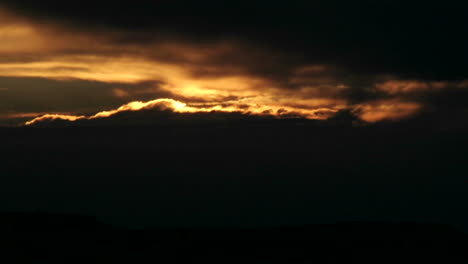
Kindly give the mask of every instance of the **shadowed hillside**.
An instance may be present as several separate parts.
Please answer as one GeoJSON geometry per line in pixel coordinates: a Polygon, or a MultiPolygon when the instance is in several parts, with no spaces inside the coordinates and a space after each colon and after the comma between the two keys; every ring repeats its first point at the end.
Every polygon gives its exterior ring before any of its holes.
{"type": "Polygon", "coordinates": [[[0,214],[0,223],[2,250],[8,250],[10,254],[21,253],[22,259],[70,260],[71,262],[87,260],[111,261],[122,260],[136,260],[146,258],[155,261],[160,260],[166,263],[178,263],[182,261],[203,261],[211,263],[313,263],[318,259],[337,260],[385,261],[394,260],[402,261],[409,260],[417,261],[430,260],[467,260],[466,249],[468,245],[468,237],[449,226],[432,224],[394,223],[349,223],[330,225],[316,225],[276,228],[226,229],[151,229],[141,230],[119,229],[98,222],[92,218],[73,215],[57,215],[37,214],[0,214]]]}
{"type": "Polygon", "coordinates": [[[140,126],[28,128],[0,129],[0,170],[0,211],[37,211],[94,215],[104,222],[123,226],[146,227],[219,227],[298,225],[352,221],[428,221],[453,225],[468,230],[467,199],[466,195],[468,164],[465,153],[468,146],[466,134],[460,128],[456,132],[424,122],[393,123],[362,126],[354,126],[331,122],[321,123],[296,120],[272,120],[274,121],[246,122],[241,126],[224,122],[205,124],[182,123],[167,125],[140,126]]]}

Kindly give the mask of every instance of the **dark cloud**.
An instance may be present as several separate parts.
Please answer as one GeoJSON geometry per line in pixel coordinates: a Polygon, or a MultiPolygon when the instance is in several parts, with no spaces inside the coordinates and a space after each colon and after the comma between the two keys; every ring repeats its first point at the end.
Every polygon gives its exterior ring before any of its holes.
{"type": "Polygon", "coordinates": [[[468,57],[465,47],[468,41],[463,32],[468,22],[460,10],[464,10],[461,3],[408,3],[401,1],[354,1],[345,3],[338,1],[255,1],[248,3],[236,1],[148,1],[111,3],[100,1],[67,2],[48,0],[44,1],[3,1],[3,6],[16,15],[8,23],[22,16],[33,26],[32,34],[22,37],[40,40],[34,52],[27,53],[28,46],[15,49],[6,47],[2,59],[4,76],[38,76],[55,79],[72,77],[91,80],[74,83],[50,80],[65,87],[30,82],[27,89],[19,88],[3,91],[0,112],[38,112],[79,114],[111,109],[135,100],[147,101],[159,98],[170,98],[186,103],[231,106],[230,97],[237,106],[258,104],[277,113],[280,108],[294,107],[285,115],[293,115],[304,110],[316,110],[326,115],[343,109],[360,113],[373,121],[408,117],[423,109],[426,113],[432,109],[454,109],[447,102],[462,89],[456,86],[468,78],[466,72],[468,57]]]}
{"type": "Polygon", "coordinates": [[[287,54],[290,61],[297,64],[330,63],[345,68],[349,71],[368,74],[393,74],[408,78],[418,78],[436,80],[458,80],[466,78],[467,59],[468,55],[466,48],[468,40],[464,33],[467,23],[463,2],[447,1],[435,3],[415,1],[345,1],[252,1],[248,2],[230,1],[141,1],[120,1],[116,3],[90,1],[68,2],[49,0],[40,2],[34,1],[3,1],[6,5],[22,13],[49,20],[68,24],[86,31],[104,30],[109,33],[111,29],[128,34],[118,35],[122,42],[145,43],[177,38],[192,43],[199,43],[230,39],[277,51],[280,54],[287,54]]]}
{"type": "Polygon", "coordinates": [[[11,77],[0,77],[0,124],[19,123],[13,119],[23,121],[46,112],[71,113],[93,113],[110,108],[114,108],[132,100],[147,100],[157,97],[168,97],[172,95],[168,92],[162,91],[158,91],[159,82],[143,82],[134,84],[116,83],[107,83],[94,81],[78,80],[53,80],[41,78],[11,77]],[[117,91],[126,91],[125,96],[118,96],[117,91]]]}

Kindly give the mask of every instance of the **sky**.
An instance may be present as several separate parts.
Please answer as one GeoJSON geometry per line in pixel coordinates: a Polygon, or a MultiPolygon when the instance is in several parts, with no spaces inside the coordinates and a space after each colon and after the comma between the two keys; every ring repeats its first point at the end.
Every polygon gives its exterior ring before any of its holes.
{"type": "Polygon", "coordinates": [[[465,6],[459,1],[428,2],[418,1],[316,1],[137,1],[120,1],[116,3],[89,1],[7,1],[0,2],[0,125],[29,125],[45,120],[62,119],[73,121],[84,119],[102,119],[123,112],[160,108],[180,113],[209,112],[233,112],[249,115],[327,119],[342,111],[348,111],[367,122],[407,119],[421,114],[434,113],[446,119],[466,113],[465,101],[468,97],[468,61],[465,6]]]}

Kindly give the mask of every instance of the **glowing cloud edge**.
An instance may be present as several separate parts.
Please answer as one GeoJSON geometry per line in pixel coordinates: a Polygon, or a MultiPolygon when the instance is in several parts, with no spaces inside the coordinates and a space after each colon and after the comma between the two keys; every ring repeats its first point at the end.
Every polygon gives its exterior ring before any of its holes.
{"type": "Polygon", "coordinates": [[[281,116],[285,113],[296,113],[305,118],[314,119],[327,119],[329,116],[318,113],[327,112],[331,115],[337,112],[338,110],[327,108],[320,108],[308,110],[297,111],[297,109],[288,109],[284,107],[261,105],[252,105],[248,108],[244,109],[235,104],[228,106],[223,106],[222,103],[217,104],[207,107],[202,107],[190,106],[183,102],[168,98],[161,98],[145,102],[141,101],[134,101],[123,105],[116,109],[99,112],[91,116],[63,114],[46,114],[35,118],[25,123],[26,127],[40,122],[54,120],[62,120],[74,122],[80,120],[90,120],[110,117],[122,112],[139,111],[152,109],[169,110],[178,113],[190,113],[213,112],[213,111],[230,113],[235,112],[239,112],[244,114],[269,115],[281,116]]]}

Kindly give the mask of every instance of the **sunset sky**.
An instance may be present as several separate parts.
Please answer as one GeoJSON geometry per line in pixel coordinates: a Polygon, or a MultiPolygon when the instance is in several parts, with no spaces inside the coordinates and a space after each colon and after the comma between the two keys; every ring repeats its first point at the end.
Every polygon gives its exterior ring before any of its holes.
{"type": "Polygon", "coordinates": [[[435,4],[398,1],[292,1],[287,5],[279,1],[258,1],[249,4],[236,1],[139,1],[123,1],[114,4],[92,1],[2,1],[0,7],[0,125],[18,125],[37,120],[60,118],[68,120],[104,118],[122,111],[135,111],[160,107],[182,113],[220,111],[259,115],[296,116],[314,119],[327,119],[341,110],[348,110],[365,121],[399,120],[428,112],[458,113],[465,110],[460,104],[468,95],[468,59],[466,31],[467,19],[463,8],[447,1],[435,4]]]}

